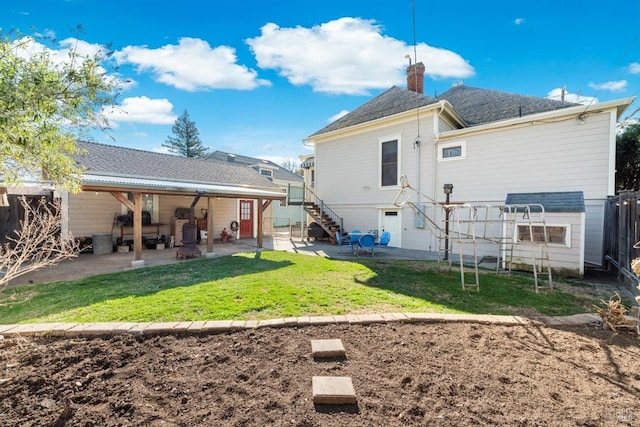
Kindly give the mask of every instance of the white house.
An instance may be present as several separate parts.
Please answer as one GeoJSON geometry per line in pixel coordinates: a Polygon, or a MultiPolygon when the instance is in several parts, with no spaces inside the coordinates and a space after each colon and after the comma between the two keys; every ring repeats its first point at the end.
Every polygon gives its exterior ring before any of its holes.
{"type": "MultiPolygon", "coordinates": [[[[438,226],[444,223],[444,210],[430,205],[429,200],[445,202],[444,184],[452,184],[451,202],[473,205],[505,205],[507,194],[581,192],[584,199],[584,225],[569,227],[570,223],[552,224],[583,234],[576,238],[584,241],[583,251],[569,268],[564,262],[560,270],[582,275],[584,264],[602,265],[603,219],[605,199],[614,193],[616,122],[624,110],[633,102],[634,97],[588,105],[582,105],[457,85],[436,98],[423,95],[423,65],[419,63],[408,67],[407,89],[393,87],[305,139],[314,146],[314,195],[340,217],[345,231],[356,228],[391,231],[391,246],[432,251],[441,249],[439,237],[417,217],[414,210],[394,203],[402,189],[401,176],[418,192],[416,205],[423,205],[426,213],[438,226]]],[[[490,245],[481,245],[480,255],[496,255],[490,245]]],[[[549,243],[558,250],[572,251],[571,244],[549,243]]]]}

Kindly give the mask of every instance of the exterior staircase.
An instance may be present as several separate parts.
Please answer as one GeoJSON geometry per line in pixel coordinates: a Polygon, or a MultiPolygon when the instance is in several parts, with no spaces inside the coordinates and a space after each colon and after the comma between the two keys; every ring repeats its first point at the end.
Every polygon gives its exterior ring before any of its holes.
{"type": "Polygon", "coordinates": [[[306,213],[329,234],[331,235],[331,230],[334,226],[337,231],[343,232],[343,219],[339,216],[319,198],[315,194],[307,185],[300,187],[289,184],[287,205],[302,206],[306,213]]]}

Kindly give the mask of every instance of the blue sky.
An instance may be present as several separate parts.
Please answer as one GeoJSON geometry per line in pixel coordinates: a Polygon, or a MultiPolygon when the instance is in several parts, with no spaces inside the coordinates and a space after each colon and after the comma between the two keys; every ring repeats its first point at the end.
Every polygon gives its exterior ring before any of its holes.
{"type": "MultiPolygon", "coordinates": [[[[432,95],[444,92],[456,82],[482,88],[541,97],[555,96],[565,86],[568,101],[599,102],[640,95],[640,0],[620,0],[595,3],[575,0],[498,1],[352,0],[246,0],[241,2],[210,0],[108,0],[3,0],[0,9],[0,27],[4,33],[14,28],[27,35],[36,32],[56,37],[60,50],[67,49],[70,37],[80,39],[79,47],[90,52],[108,44],[114,52],[112,63],[104,65],[107,70],[117,69],[117,77],[128,81],[119,98],[119,110],[110,115],[111,132],[95,135],[96,142],[159,151],[176,119],[186,109],[198,128],[202,142],[213,150],[219,150],[282,162],[311,152],[301,141],[347,111],[352,110],[392,86],[406,87],[407,54],[414,60],[414,33],[418,60],[426,64],[425,94],[432,95]],[[81,24],[83,33],[73,32],[81,24]]],[[[640,107],[638,100],[623,114],[623,119],[640,107]]]]}

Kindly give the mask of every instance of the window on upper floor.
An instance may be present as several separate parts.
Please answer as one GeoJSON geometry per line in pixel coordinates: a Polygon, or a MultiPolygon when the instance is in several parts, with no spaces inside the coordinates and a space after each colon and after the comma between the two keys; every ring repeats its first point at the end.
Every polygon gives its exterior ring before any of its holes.
{"type": "Polygon", "coordinates": [[[273,174],[272,170],[268,169],[260,169],[260,174],[270,180],[274,179],[273,178],[273,174]]]}
{"type": "Polygon", "coordinates": [[[458,141],[449,143],[439,144],[438,149],[438,161],[446,161],[457,160],[466,158],[466,141],[458,141]]]}
{"type": "Polygon", "coordinates": [[[391,140],[380,140],[380,187],[387,187],[400,185],[398,182],[400,173],[399,168],[399,139],[395,139],[391,140]]]}

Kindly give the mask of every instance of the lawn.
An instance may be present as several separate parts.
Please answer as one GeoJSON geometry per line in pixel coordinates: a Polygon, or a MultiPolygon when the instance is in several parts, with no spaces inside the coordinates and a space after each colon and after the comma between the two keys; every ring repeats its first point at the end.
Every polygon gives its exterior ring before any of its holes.
{"type": "Polygon", "coordinates": [[[309,315],[335,315],[351,313],[418,312],[567,315],[589,311],[603,297],[593,294],[590,287],[563,283],[551,291],[544,284],[536,295],[531,274],[496,275],[489,271],[483,272],[480,282],[480,291],[462,289],[458,272],[439,272],[435,263],[426,261],[370,260],[346,261],[275,251],[263,251],[133,270],[125,272],[95,276],[81,280],[19,286],[5,290],[0,296],[0,323],[87,322],[127,321],[134,322],[234,319],[254,320],[309,315]]]}

